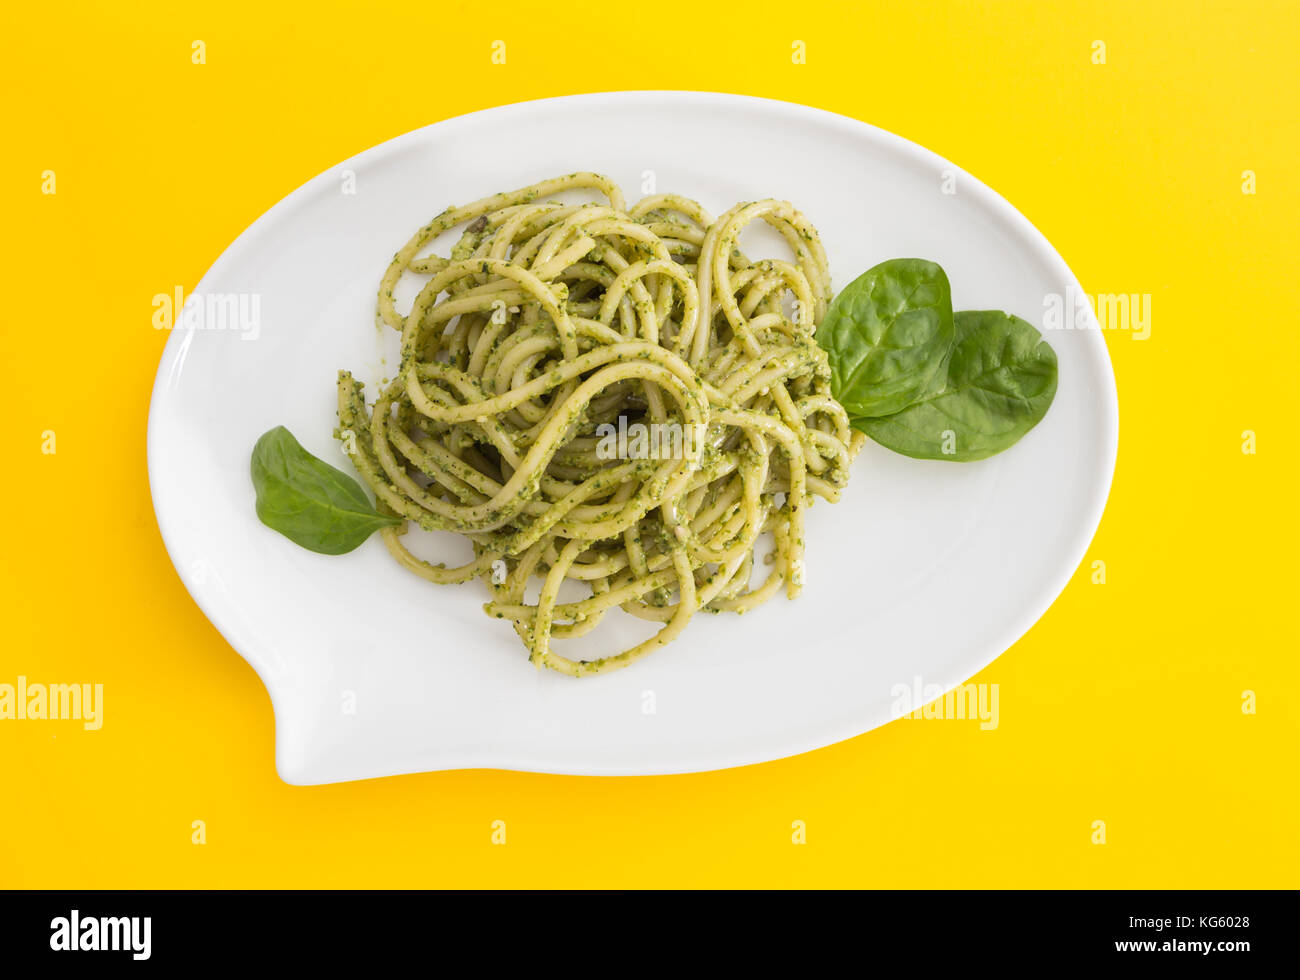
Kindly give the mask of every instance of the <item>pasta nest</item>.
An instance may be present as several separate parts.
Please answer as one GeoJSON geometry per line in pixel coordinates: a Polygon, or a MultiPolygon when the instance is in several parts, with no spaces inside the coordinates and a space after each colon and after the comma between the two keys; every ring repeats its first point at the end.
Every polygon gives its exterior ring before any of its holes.
{"type": "Polygon", "coordinates": [[[805,511],[816,497],[837,501],[862,438],[830,393],[830,369],[812,334],[832,298],[826,257],[815,228],[786,201],[740,202],[716,220],[694,200],[670,194],[652,195],[627,208],[620,187],[602,175],[578,172],[446,210],[418,231],[393,258],[379,288],[378,317],[401,334],[399,369],[368,404],[363,387],[347,371],[339,372],[338,438],[384,510],[408,522],[383,531],[384,543],[403,566],[437,584],[482,578],[493,594],[486,613],[513,624],[535,664],[578,676],[624,666],[678,637],[698,609],[743,613],[783,590],[794,599],[803,584],[805,511]],[[569,658],[552,649],[552,640],[584,636],[614,607],[662,625],[652,637],[628,649],[592,660],[569,658]],[[467,536],[476,557],[458,568],[422,560],[401,541],[410,526],[467,536]],[[786,241],[790,258],[750,260],[739,248],[740,232],[753,221],[765,222],[786,241]],[[597,190],[605,202],[568,204],[551,196],[568,190],[597,190]],[[420,288],[407,313],[399,312],[393,295],[405,278],[420,288]],[[425,252],[436,238],[460,226],[460,236],[446,257],[425,252]],[[767,576],[755,576],[756,550],[767,550],[767,576]],[[525,597],[533,580],[541,580],[535,602],[525,597]]]}

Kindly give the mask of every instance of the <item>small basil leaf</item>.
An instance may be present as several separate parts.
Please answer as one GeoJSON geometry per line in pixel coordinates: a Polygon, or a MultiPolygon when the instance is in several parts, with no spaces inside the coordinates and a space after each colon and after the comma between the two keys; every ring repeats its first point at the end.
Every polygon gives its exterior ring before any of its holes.
{"type": "Polygon", "coordinates": [[[943,382],[942,365],[953,344],[954,329],[949,281],[940,265],[923,259],[893,259],[875,266],[850,283],[836,297],[816,333],[817,342],[826,350],[832,373],[832,393],[852,417],[888,416],[936,390],[943,382]]]}
{"type": "Polygon", "coordinates": [[[261,522],[303,547],[317,553],[334,555],[353,551],[377,529],[401,523],[399,519],[377,512],[358,483],[345,473],[308,453],[285,427],[279,426],[261,436],[254,447],[251,462],[251,474],[256,493],[256,512],[261,522]]]}
{"type": "Polygon", "coordinates": [[[956,338],[947,365],[943,389],[886,418],[854,418],[852,425],[885,447],[910,457],[952,461],[980,460],[1010,447],[1043,418],[1056,393],[1058,370],[1056,354],[1033,326],[1017,317],[998,311],[966,311],[955,314],[956,338]]]}

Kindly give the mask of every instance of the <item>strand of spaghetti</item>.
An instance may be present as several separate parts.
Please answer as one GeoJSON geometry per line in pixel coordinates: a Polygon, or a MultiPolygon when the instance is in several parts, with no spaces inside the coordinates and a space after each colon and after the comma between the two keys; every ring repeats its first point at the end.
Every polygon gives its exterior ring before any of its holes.
{"type": "Polygon", "coordinates": [[[460,208],[448,208],[424,226],[397,252],[381,280],[379,295],[379,308],[383,321],[395,329],[402,329],[403,319],[393,306],[393,290],[401,276],[416,254],[443,232],[459,224],[507,207],[522,205],[540,196],[575,188],[589,187],[601,190],[616,210],[624,209],[622,194],[617,184],[602,175],[586,172],[580,172],[541,182],[513,191],[491,195],[460,208]]]}

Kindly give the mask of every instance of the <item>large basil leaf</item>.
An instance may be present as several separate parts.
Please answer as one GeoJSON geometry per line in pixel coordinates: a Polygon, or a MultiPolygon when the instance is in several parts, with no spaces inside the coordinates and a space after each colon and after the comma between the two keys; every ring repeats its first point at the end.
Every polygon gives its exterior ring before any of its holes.
{"type": "Polygon", "coordinates": [[[889,449],[916,458],[956,461],[981,460],[1011,446],[1043,418],[1056,393],[1058,368],[1055,352],[1032,325],[1010,314],[997,311],[963,311],[954,315],[956,336],[941,389],[887,418],[854,418],[852,425],[889,449]]]}
{"type": "Polygon", "coordinates": [[[345,473],[308,453],[285,427],[279,426],[259,437],[252,454],[251,473],[257,496],[255,511],[262,522],[301,546],[317,553],[335,555],[352,551],[377,529],[400,523],[399,519],[378,513],[358,483],[345,473]]]}
{"type": "Polygon", "coordinates": [[[832,393],[852,417],[888,416],[936,390],[943,382],[942,363],[952,346],[954,331],[949,281],[940,265],[923,259],[892,259],[870,269],[839,292],[818,329],[816,339],[827,352],[832,372],[832,393]]]}

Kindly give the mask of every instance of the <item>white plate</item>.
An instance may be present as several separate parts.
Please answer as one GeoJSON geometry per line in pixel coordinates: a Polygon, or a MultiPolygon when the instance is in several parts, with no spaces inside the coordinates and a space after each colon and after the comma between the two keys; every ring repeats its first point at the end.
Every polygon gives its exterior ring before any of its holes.
{"type": "Polygon", "coordinates": [[[374,328],[374,290],[389,258],[416,228],[449,205],[577,169],[609,173],[634,201],[651,170],[659,191],[683,192],[719,214],[736,201],[774,196],[793,201],[822,231],[837,289],[877,261],[904,255],[934,259],[948,271],[957,308],[1006,308],[1042,326],[1044,297],[1081,291],[1064,261],[1036,229],[997,194],[931,152],[861,122],[791,104],[714,93],[616,93],[553,99],[497,108],[441,122],[371,149],[306,183],[253,224],[210,268],[196,294],[259,296],[260,331],[175,330],[166,345],[150,407],[148,458],[154,505],[166,546],[188,590],[221,633],[256,670],[270,691],[277,719],[277,771],[290,783],[318,783],[435,769],[485,767],[583,774],[650,774],[704,770],[760,762],[831,744],[890,721],[898,684],[952,687],[981,669],[1027,631],[1065,586],[1096,530],[1111,481],[1117,442],[1117,396],[1106,348],[1096,329],[1049,333],[1060,362],[1059,392],[1045,420],[1011,450],[981,463],[913,461],[867,443],[842,503],[812,508],[807,527],[807,589],[794,603],[779,597],[744,617],[699,615],[678,641],[625,670],[578,680],[531,668],[511,628],[482,614],[482,583],[436,587],[399,569],[376,538],[346,557],[322,557],[303,550],[258,523],[249,473],[250,450],[261,432],[284,423],[313,454],[349,469],[333,438],[336,370],[346,366],[369,381],[386,372],[380,354],[396,349],[395,335],[374,328]],[[945,171],[955,176],[955,194],[942,193],[945,171]]]}

